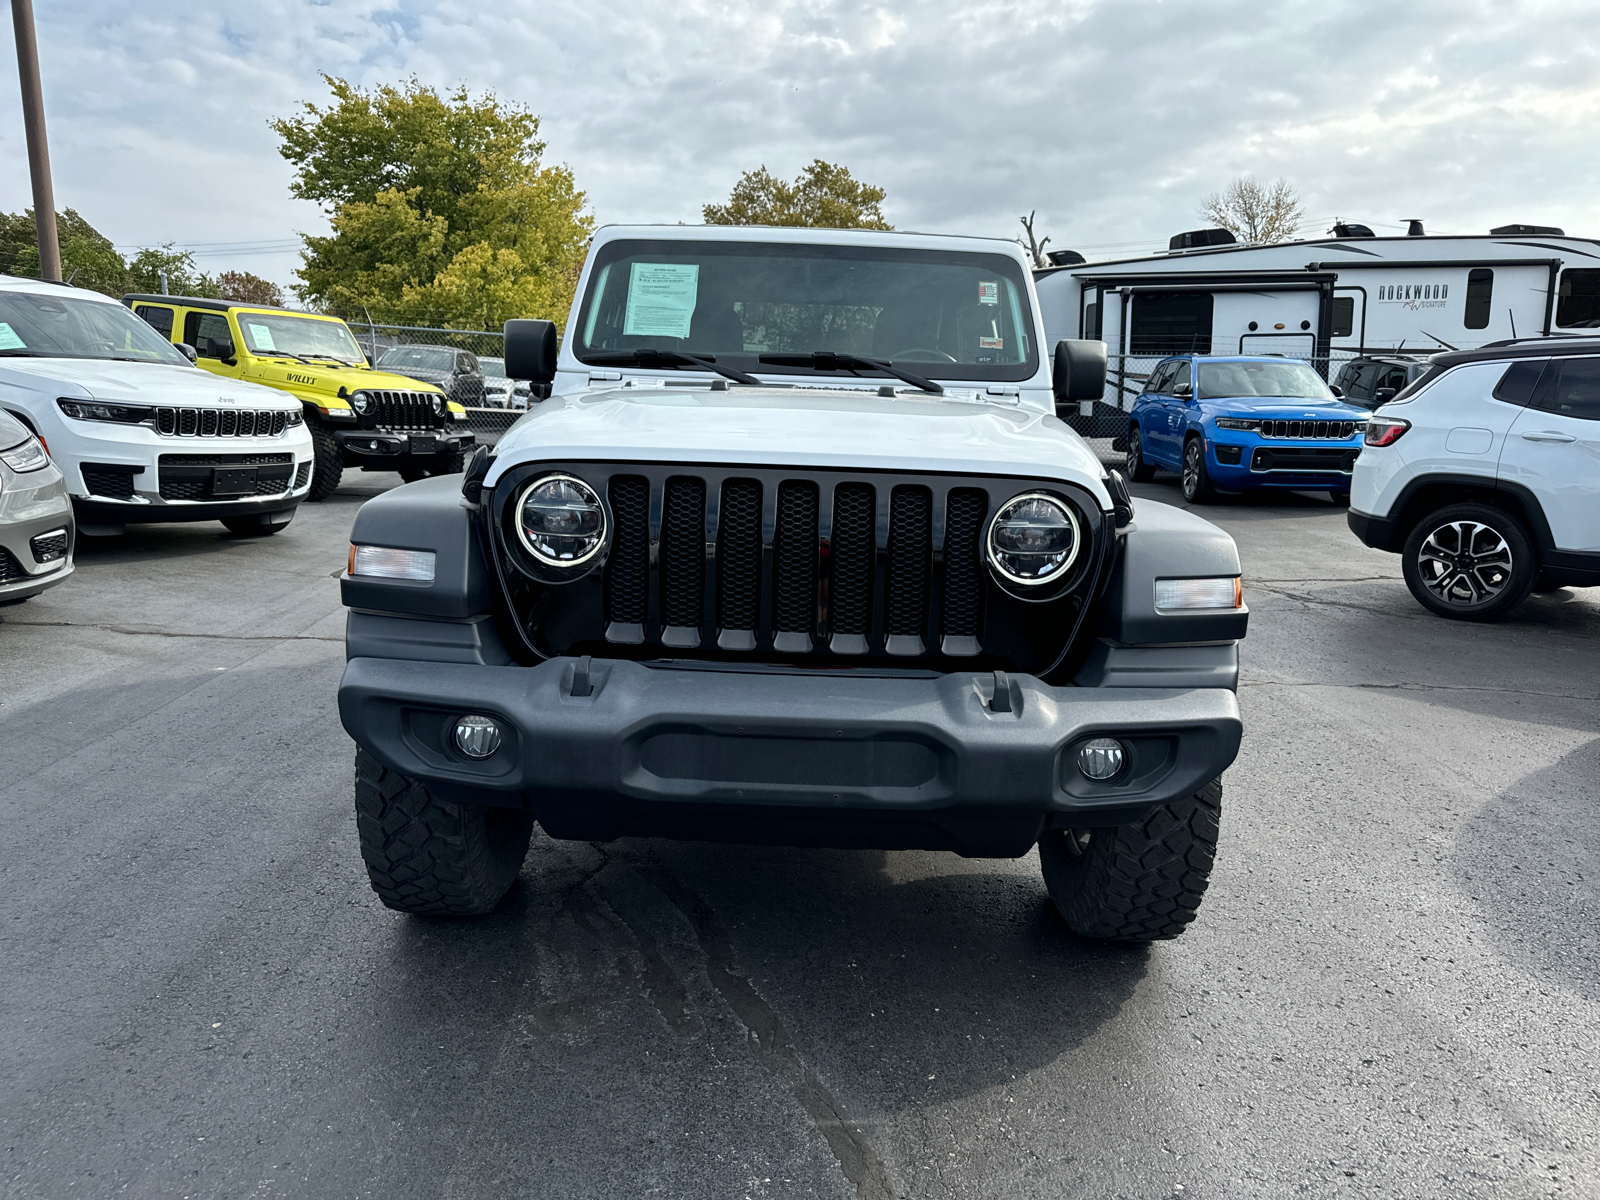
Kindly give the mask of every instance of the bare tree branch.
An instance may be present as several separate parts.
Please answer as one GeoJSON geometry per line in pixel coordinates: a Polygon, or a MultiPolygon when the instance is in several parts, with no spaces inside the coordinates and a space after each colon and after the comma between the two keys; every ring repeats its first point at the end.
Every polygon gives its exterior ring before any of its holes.
{"type": "Polygon", "coordinates": [[[1281,178],[1267,186],[1249,176],[1241,176],[1233,180],[1221,194],[1213,193],[1204,199],[1200,208],[1201,216],[1215,225],[1229,230],[1243,244],[1263,244],[1288,240],[1299,224],[1304,213],[1297,194],[1287,180],[1281,178]]]}
{"type": "Polygon", "coordinates": [[[1051,239],[1047,236],[1042,239],[1036,240],[1034,228],[1034,221],[1037,210],[1033,210],[1027,216],[1018,218],[1026,231],[1026,240],[1021,238],[1015,239],[1027,248],[1035,267],[1042,268],[1049,265],[1044,253],[1044,247],[1051,239]]]}

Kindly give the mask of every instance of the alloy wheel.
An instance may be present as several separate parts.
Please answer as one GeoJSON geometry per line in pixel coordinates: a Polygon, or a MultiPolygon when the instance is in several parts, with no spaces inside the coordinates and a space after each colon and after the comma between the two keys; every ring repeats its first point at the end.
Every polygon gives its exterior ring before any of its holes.
{"type": "Polygon", "coordinates": [[[1185,448],[1183,463],[1182,486],[1184,495],[1192,500],[1199,492],[1202,465],[1201,460],[1201,446],[1197,440],[1191,440],[1185,448]]]}
{"type": "Polygon", "coordinates": [[[1433,530],[1423,541],[1417,552],[1417,564],[1424,586],[1443,603],[1460,606],[1484,604],[1498,597],[1505,589],[1511,578],[1514,564],[1510,546],[1500,532],[1488,525],[1466,519],[1449,522],[1433,530]]]}
{"type": "Polygon", "coordinates": [[[1125,461],[1129,478],[1134,478],[1140,466],[1142,458],[1142,445],[1139,433],[1135,430],[1129,433],[1125,461]]]}

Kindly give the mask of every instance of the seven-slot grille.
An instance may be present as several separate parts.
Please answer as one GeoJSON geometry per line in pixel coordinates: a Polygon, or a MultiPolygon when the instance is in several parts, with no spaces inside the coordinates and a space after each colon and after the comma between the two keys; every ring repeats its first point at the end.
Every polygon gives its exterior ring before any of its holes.
{"type": "Polygon", "coordinates": [[[444,427],[446,420],[444,415],[435,411],[434,402],[438,394],[430,392],[363,388],[361,392],[370,400],[368,410],[359,416],[362,428],[377,428],[393,430],[430,430],[444,427]]]}
{"type": "Polygon", "coordinates": [[[186,437],[274,437],[282,435],[287,427],[291,413],[284,411],[241,409],[204,409],[164,407],[155,408],[155,423],[158,434],[186,437]]]}
{"type": "Polygon", "coordinates": [[[673,649],[805,653],[971,656],[981,653],[980,636],[988,580],[980,545],[992,498],[984,487],[941,486],[896,480],[789,478],[771,471],[753,479],[732,470],[726,476],[613,474],[605,486],[613,529],[604,575],[605,640],[617,644],[656,643],[673,649]]]}
{"type": "Polygon", "coordinates": [[[1279,419],[1265,419],[1260,422],[1259,434],[1266,438],[1295,439],[1320,439],[1347,440],[1354,436],[1357,429],[1357,423],[1352,421],[1295,420],[1279,419]]]}

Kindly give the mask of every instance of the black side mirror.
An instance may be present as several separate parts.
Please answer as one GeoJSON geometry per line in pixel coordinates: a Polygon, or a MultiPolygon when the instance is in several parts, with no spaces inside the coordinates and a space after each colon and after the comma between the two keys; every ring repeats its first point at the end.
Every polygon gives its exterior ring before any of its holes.
{"type": "Polygon", "coordinates": [[[187,343],[176,343],[175,348],[193,364],[197,362],[198,355],[194,347],[187,343]]]}
{"type": "Polygon", "coordinates": [[[1186,400],[1192,398],[1193,392],[1193,388],[1192,384],[1187,382],[1178,384],[1172,389],[1172,395],[1178,398],[1186,400]]]}
{"type": "Polygon", "coordinates": [[[534,383],[547,383],[553,380],[556,372],[558,344],[556,328],[552,321],[533,319],[513,319],[505,322],[503,331],[506,375],[513,380],[528,380],[534,383]]]}
{"type": "Polygon", "coordinates": [[[1376,389],[1374,396],[1374,407],[1390,402],[1397,393],[1397,389],[1390,387],[1383,387],[1376,389]]]}
{"type": "Polygon", "coordinates": [[[1099,400],[1104,395],[1107,361],[1107,347],[1103,341],[1063,339],[1056,344],[1052,366],[1052,388],[1059,415],[1062,406],[1078,401],[1099,400]]]}
{"type": "Polygon", "coordinates": [[[1343,398],[1344,394],[1343,390],[1338,384],[1330,385],[1329,390],[1335,398],[1343,398]]]}
{"type": "Polygon", "coordinates": [[[236,364],[235,347],[231,340],[218,339],[212,338],[209,344],[212,354],[229,366],[236,364]]]}

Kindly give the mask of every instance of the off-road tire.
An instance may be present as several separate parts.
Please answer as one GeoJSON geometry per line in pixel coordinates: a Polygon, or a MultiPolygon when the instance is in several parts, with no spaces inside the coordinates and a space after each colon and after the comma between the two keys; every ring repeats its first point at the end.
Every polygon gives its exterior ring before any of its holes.
{"type": "Polygon", "coordinates": [[[445,802],[433,796],[423,784],[392,771],[358,748],[355,771],[355,806],[361,851],[373,890],[389,908],[413,914],[460,916],[490,913],[518,876],[529,843],[533,822],[531,811],[445,802]]]}
{"type": "Polygon", "coordinates": [[[287,516],[277,520],[276,514],[228,517],[220,518],[221,523],[231,532],[239,536],[269,536],[278,532],[287,527],[293,519],[293,512],[287,516]]]}
{"type": "Polygon", "coordinates": [[[412,466],[403,466],[398,470],[404,482],[409,483],[438,476],[463,473],[465,469],[465,457],[463,452],[459,450],[442,458],[442,465],[426,467],[412,466]]]}
{"type": "MultiPolygon", "coordinates": [[[[1406,538],[1401,555],[1404,580],[1415,599],[1432,612],[1451,619],[1478,621],[1496,620],[1527,599],[1536,582],[1540,568],[1531,536],[1517,516],[1482,503],[1469,502],[1447,506],[1427,515],[1413,527],[1406,538]],[[1438,594],[1439,588],[1430,588],[1423,561],[1430,537],[1452,525],[1477,526],[1498,536],[1510,558],[1510,569],[1496,590],[1479,601],[1452,602],[1438,594]]],[[[1485,549],[1490,539],[1475,540],[1474,549],[1485,549]]],[[[1481,566],[1475,576],[1480,586],[1484,578],[1481,566]]],[[[1482,554],[1480,563],[1490,556],[1482,554]]]]}
{"type": "Polygon", "coordinates": [[[1208,472],[1203,441],[1198,435],[1189,437],[1184,446],[1180,488],[1186,501],[1193,504],[1204,504],[1216,502],[1217,493],[1208,472]]]}
{"type": "Polygon", "coordinates": [[[1212,869],[1219,830],[1222,787],[1218,777],[1192,796],[1166,804],[1138,824],[1091,830],[1048,830],[1038,846],[1046,886],[1058,912],[1073,933],[1089,939],[1136,943],[1177,937],[1195,918],[1212,869]]]}
{"type": "Polygon", "coordinates": [[[1137,426],[1131,426],[1126,441],[1126,472],[1130,480],[1137,482],[1148,482],[1154,478],[1156,468],[1142,456],[1142,436],[1137,426]]]}
{"type": "Polygon", "coordinates": [[[313,419],[306,421],[313,445],[313,468],[310,489],[306,497],[307,501],[321,501],[332,495],[339,486],[342,477],[343,456],[332,430],[313,419]]]}

